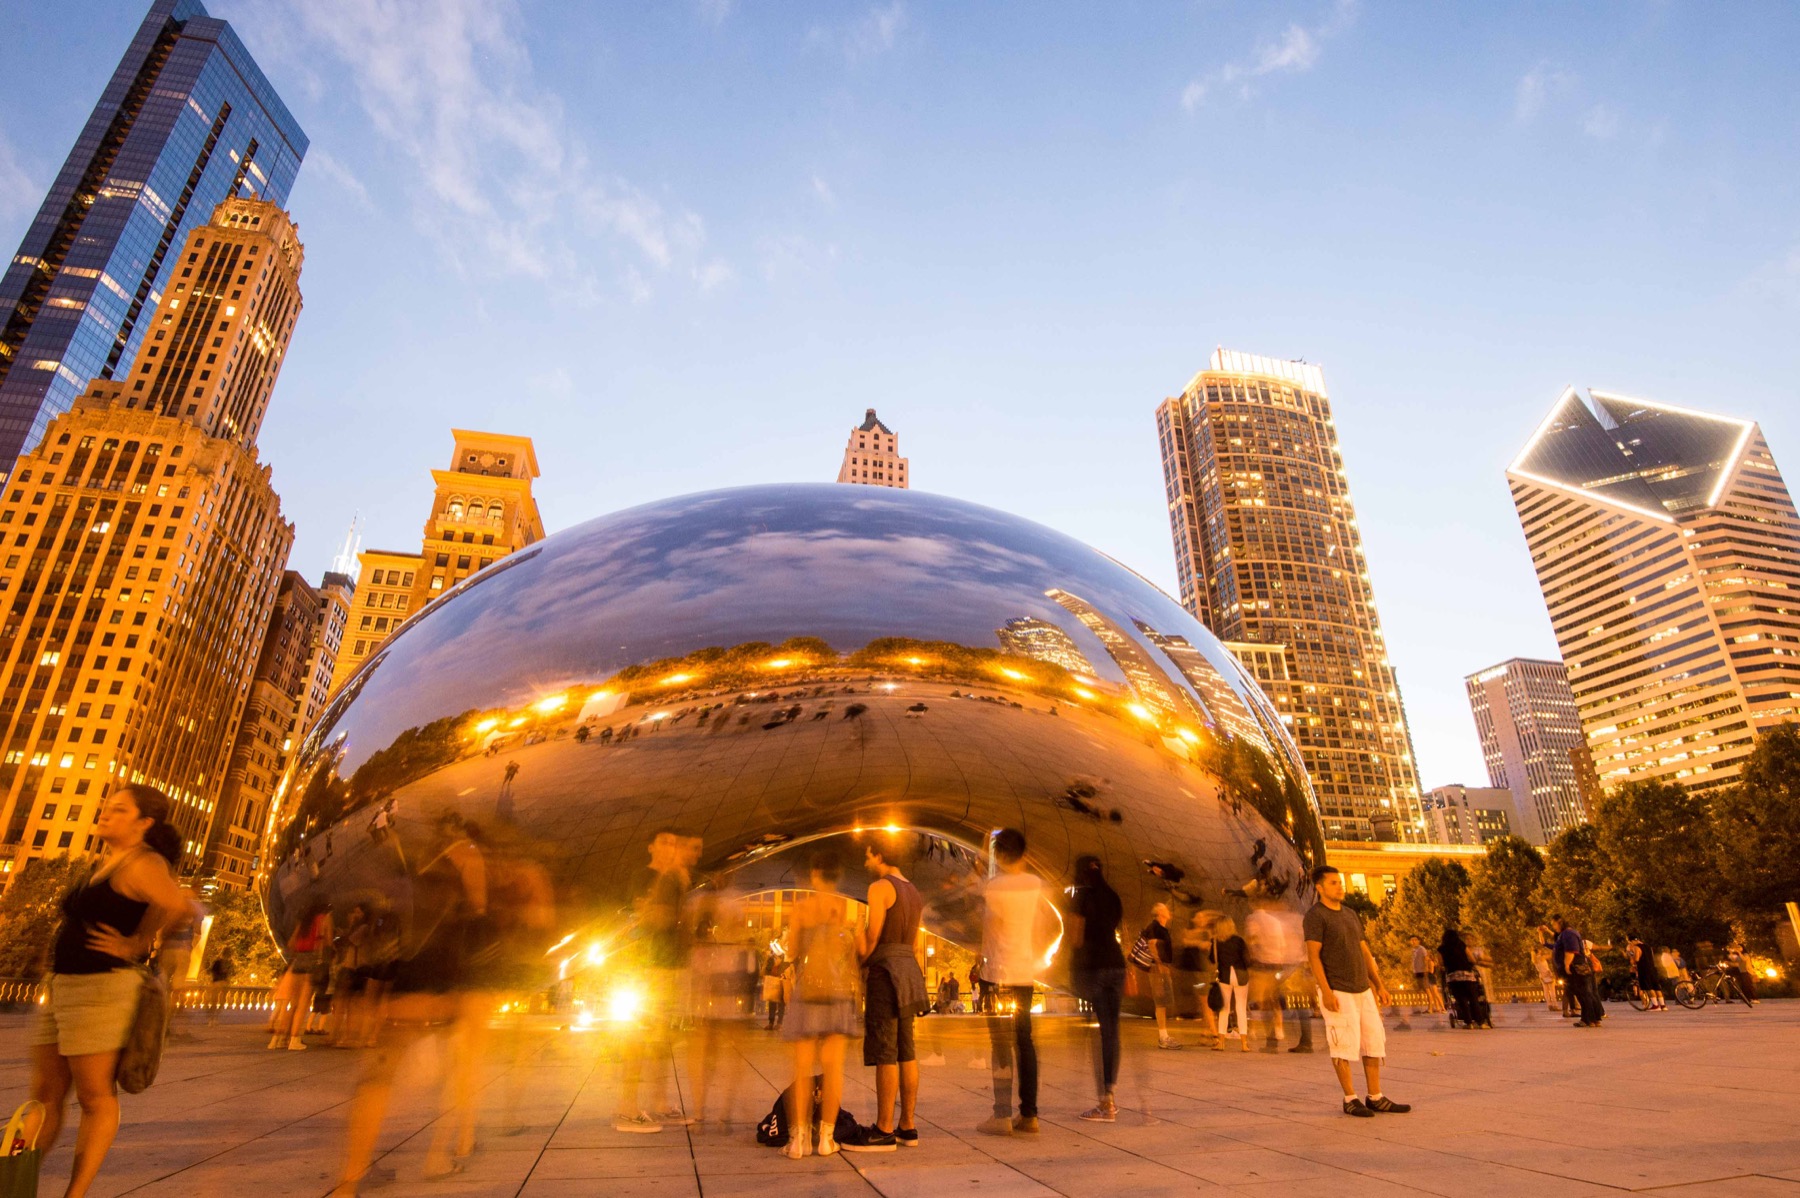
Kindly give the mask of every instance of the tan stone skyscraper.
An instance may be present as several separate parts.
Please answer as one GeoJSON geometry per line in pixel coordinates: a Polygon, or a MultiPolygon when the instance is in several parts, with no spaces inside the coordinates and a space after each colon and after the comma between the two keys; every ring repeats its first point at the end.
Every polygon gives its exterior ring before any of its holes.
{"type": "Polygon", "coordinates": [[[330,690],[337,691],[395,630],[434,599],[470,575],[544,536],[544,527],[531,488],[540,471],[530,437],[452,429],[455,445],[448,470],[434,470],[435,496],[419,553],[367,550],[360,555],[361,569],[343,651],[338,656],[330,690]]]}
{"type": "Polygon", "coordinates": [[[1635,779],[1664,779],[1700,790],[1735,779],[1757,731],[1800,715],[1800,519],[1763,435],[1754,423],[1590,390],[1588,401],[1569,387],[1507,472],[1511,490],[1554,628],[1598,779],[1607,790],[1635,779]]]}
{"type": "Polygon", "coordinates": [[[0,508],[0,596],[6,612],[0,643],[1,699],[0,822],[9,859],[88,848],[100,799],[114,780],[145,781],[169,793],[190,854],[197,854],[207,837],[293,535],[254,442],[299,313],[303,251],[288,215],[267,202],[231,198],[189,237],[138,358],[114,381],[95,381],[51,424],[38,447],[18,459],[0,508]]]}
{"type": "MultiPolygon", "coordinates": [[[[1302,751],[1321,803],[1327,840],[1416,838],[1418,831],[1420,790],[1400,694],[1381,632],[1321,368],[1220,349],[1180,395],[1159,406],[1157,419],[1182,602],[1223,640],[1269,646],[1268,660],[1285,662],[1286,693],[1270,671],[1257,671],[1302,751]]],[[[1262,656],[1234,643],[1239,658],[1262,656]]]]}
{"type": "Polygon", "coordinates": [[[909,489],[908,460],[898,455],[896,434],[878,419],[874,408],[868,408],[863,422],[851,431],[837,482],[891,487],[909,489]]]}

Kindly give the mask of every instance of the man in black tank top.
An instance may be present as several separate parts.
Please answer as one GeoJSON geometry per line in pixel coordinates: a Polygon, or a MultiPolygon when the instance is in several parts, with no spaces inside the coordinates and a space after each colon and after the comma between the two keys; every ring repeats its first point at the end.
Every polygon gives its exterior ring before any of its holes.
{"type": "Polygon", "coordinates": [[[877,1069],[876,1123],[839,1142],[846,1151],[873,1152],[893,1151],[898,1145],[918,1146],[915,1112],[919,1075],[913,1032],[914,1017],[928,1008],[928,996],[916,952],[923,902],[915,886],[902,875],[893,850],[885,842],[873,841],[866,846],[865,865],[876,877],[868,892],[869,918],[858,943],[866,968],[864,1063],[877,1069]],[[898,1119],[894,1109],[896,1097],[899,1101],[898,1119]]]}

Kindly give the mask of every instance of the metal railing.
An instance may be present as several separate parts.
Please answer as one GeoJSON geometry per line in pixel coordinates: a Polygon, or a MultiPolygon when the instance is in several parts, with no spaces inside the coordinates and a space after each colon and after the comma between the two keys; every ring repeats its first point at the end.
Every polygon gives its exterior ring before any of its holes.
{"type": "MultiPolygon", "coordinates": [[[[227,985],[217,986],[207,983],[185,983],[175,989],[174,1004],[177,1010],[266,1011],[273,1008],[272,987],[227,985]]],[[[41,1001],[42,981],[33,979],[0,978],[0,1010],[35,1004],[41,1001]]]]}

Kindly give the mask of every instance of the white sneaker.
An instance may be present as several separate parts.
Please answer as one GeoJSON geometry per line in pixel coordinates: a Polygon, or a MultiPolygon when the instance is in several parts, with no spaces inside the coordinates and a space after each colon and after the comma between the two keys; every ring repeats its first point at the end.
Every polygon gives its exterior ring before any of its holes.
{"type": "Polygon", "coordinates": [[[809,1131],[803,1129],[792,1134],[788,1143],[781,1150],[782,1154],[790,1159],[802,1159],[808,1155],[811,1147],[809,1131]]]}
{"type": "Polygon", "coordinates": [[[616,1114],[612,1120],[613,1131],[640,1134],[657,1133],[663,1131],[663,1125],[646,1113],[640,1112],[634,1115],[616,1114]]]}
{"type": "Polygon", "coordinates": [[[839,1152],[839,1146],[835,1140],[833,1131],[821,1127],[818,1135],[818,1139],[815,1150],[818,1156],[829,1156],[839,1152]]]}

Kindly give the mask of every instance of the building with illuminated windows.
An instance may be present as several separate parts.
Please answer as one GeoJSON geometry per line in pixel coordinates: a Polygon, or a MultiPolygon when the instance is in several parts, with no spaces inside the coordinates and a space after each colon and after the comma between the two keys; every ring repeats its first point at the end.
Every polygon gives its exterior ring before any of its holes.
{"type": "MultiPolygon", "coordinates": [[[[114,380],[122,366],[140,359],[156,309],[179,275],[181,248],[221,201],[247,193],[284,206],[309,142],[228,23],[211,17],[197,0],[154,0],[0,280],[0,472],[9,469],[19,454],[39,443],[51,418],[65,411],[91,380],[114,380]]],[[[18,71],[54,67],[19,62],[18,71]]]]}
{"type": "Polygon", "coordinates": [[[345,574],[327,573],[317,588],[293,570],[284,573],[275,608],[265,632],[250,691],[202,858],[202,875],[228,888],[245,888],[262,864],[262,845],[272,820],[278,816],[279,789],[292,748],[324,708],[352,597],[353,583],[345,574]]]}
{"type": "Polygon", "coordinates": [[[18,459],[0,505],[0,600],[7,612],[0,638],[0,746],[0,825],[10,859],[89,849],[98,804],[114,781],[145,782],[170,794],[175,823],[197,863],[219,802],[293,535],[256,451],[256,438],[299,314],[303,251],[288,215],[271,202],[236,198],[222,202],[183,246],[138,358],[114,380],[95,380],[49,427],[40,446],[18,459]]]}
{"type": "Polygon", "coordinates": [[[337,655],[331,689],[337,691],[394,631],[433,600],[477,572],[544,536],[544,526],[531,489],[540,472],[531,439],[527,437],[453,429],[454,447],[449,469],[432,471],[435,487],[432,510],[425,523],[422,545],[417,554],[368,549],[359,554],[361,569],[345,635],[346,648],[337,655]]]}
{"type": "Polygon", "coordinates": [[[1548,844],[1558,833],[1588,820],[1588,798],[1583,785],[1584,764],[1591,775],[1587,746],[1566,671],[1560,662],[1514,658],[1465,677],[1465,684],[1491,787],[1508,788],[1517,810],[1513,831],[1536,844],[1548,844]]]}
{"type": "Polygon", "coordinates": [[[1800,521],[1771,451],[1755,422],[1594,391],[1585,398],[1567,388],[1506,472],[1600,784],[1609,790],[1627,781],[1653,778],[1705,790],[1735,779],[1758,731],[1800,716],[1800,521]]]}
{"type": "Polygon", "coordinates": [[[898,455],[896,434],[878,419],[875,408],[868,408],[863,422],[851,432],[836,482],[909,489],[908,460],[898,455]]]}
{"type": "Polygon", "coordinates": [[[1426,837],[1430,842],[1441,844],[1486,845],[1500,836],[1517,835],[1532,839],[1520,827],[1519,814],[1512,791],[1503,787],[1472,788],[1457,784],[1431,788],[1422,798],[1426,837]]]}
{"type": "Polygon", "coordinates": [[[1400,694],[1376,612],[1372,588],[1321,367],[1219,349],[1181,394],[1158,407],[1157,421],[1182,602],[1244,661],[1250,644],[1269,647],[1261,668],[1251,665],[1300,748],[1319,796],[1328,841],[1416,839],[1420,832],[1419,783],[1400,694]],[[1274,678],[1277,664],[1286,674],[1285,686],[1274,678]]]}

